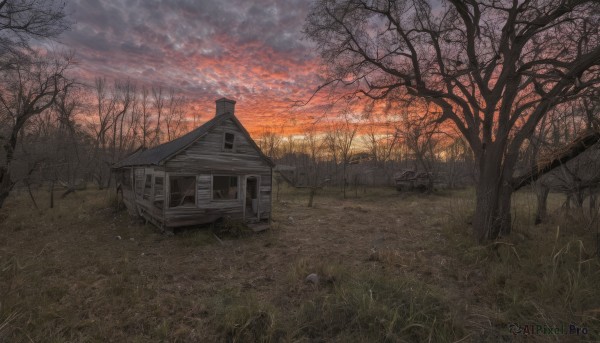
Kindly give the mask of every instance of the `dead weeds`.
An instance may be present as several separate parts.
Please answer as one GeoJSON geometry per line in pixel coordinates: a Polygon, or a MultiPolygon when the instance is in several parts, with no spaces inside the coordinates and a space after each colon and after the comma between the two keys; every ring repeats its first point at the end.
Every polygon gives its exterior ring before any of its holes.
{"type": "MultiPolygon", "coordinates": [[[[110,206],[109,192],[86,190],[57,201],[56,208],[33,209],[24,195],[12,197],[0,213],[0,341],[180,341],[278,342],[283,341],[495,341],[512,339],[509,323],[557,325],[572,322],[589,330],[586,339],[593,339],[600,328],[596,287],[600,279],[597,259],[593,258],[587,232],[528,225],[530,213],[518,213],[515,235],[483,248],[472,241],[468,223],[471,210],[470,191],[429,195],[399,194],[392,189],[362,189],[357,198],[343,199],[339,190],[322,190],[315,198],[315,208],[306,208],[307,194],[284,188],[280,194],[281,202],[274,202],[273,229],[263,234],[216,240],[210,230],[187,230],[169,238],[110,206]],[[305,283],[307,275],[315,273],[323,283],[305,283]]],[[[526,212],[529,195],[519,195],[515,203],[526,212]]],[[[38,195],[38,204],[45,204],[44,195],[38,195]]]]}

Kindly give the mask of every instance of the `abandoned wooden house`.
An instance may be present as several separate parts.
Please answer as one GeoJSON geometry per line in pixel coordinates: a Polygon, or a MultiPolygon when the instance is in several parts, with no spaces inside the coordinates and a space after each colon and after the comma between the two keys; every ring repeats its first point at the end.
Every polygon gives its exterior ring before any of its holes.
{"type": "Polygon", "coordinates": [[[226,218],[264,226],[270,222],[271,209],[272,161],[261,152],[246,130],[235,116],[235,101],[223,98],[216,101],[216,114],[214,118],[182,137],[146,150],[140,149],[114,165],[113,169],[123,201],[131,214],[141,216],[160,228],[169,230],[177,227],[211,223],[226,218]]]}

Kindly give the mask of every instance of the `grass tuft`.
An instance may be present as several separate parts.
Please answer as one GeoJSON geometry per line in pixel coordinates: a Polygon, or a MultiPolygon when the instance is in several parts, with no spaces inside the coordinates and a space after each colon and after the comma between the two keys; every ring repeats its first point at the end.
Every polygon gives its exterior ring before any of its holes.
{"type": "Polygon", "coordinates": [[[408,341],[433,342],[450,341],[454,337],[462,336],[462,330],[454,324],[451,308],[444,301],[442,296],[430,287],[417,281],[404,278],[392,278],[381,275],[369,274],[360,274],[334,286],[331,290],[323,292],[302,305],[298,320],[300,324],[302,335],[314,340],[323,341],[373,341],[385,342],[408,341]]]}
{"type": "Polygon", "coordinates": [[[263,302],[258,301],[254,296],[230,291],[224,291],[216,295],[216,300],[214,306],[216,312],[214,320],[218,331],[223,339],[227,342],[277,342],[286,334],[278,326],[276,310],[271,306],[263,302]]]}

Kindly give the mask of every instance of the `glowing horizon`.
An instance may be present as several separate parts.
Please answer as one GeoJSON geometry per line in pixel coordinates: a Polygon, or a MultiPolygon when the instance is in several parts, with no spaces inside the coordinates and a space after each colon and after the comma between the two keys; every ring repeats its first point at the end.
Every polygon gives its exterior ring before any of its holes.
{"type": "Polygon", "coordinates": [[[67,4],[67,11],[73,22],[72,28],[59,38],[60,44],[74,52],[77,67],[73,72],[77,78],[91,84],[98,77],[114,80],[128,80],[140,86],[169,88],[188,99],[191,106],[186,112],[190,115],[196,114],[201,124],[214,115],[214,100],[225,96],[236,101],[236,115],[252,133],[266,123],[277,127],[310,119],[297,113],[304,111],[291,106],[298,101],[306,101],[320,83],[318,57],[311,43],[303,38],[302,28],[309,6],[308,2],[300,0],[259,0],[251,2],[236,0],[226,3],[203,1],[191,3],[183,0],[147,2],[143,5],[133,0],[110,1],[104,0],[93,2],[75,0],[67,4]]]}

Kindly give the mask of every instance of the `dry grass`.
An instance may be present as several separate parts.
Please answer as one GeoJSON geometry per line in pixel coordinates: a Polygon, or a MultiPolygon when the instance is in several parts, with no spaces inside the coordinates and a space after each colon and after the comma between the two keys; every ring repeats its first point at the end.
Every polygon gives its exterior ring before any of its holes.
{"type": "MultiPolygon", "coordinates": [[[[425,195],[399,194],[392,189],[362,189],[344,201],[339,190],[325,190],[316,195],[314,208],[307,208],[308,195],[294,189],[284,189],[275,205],[273,229],[266,233],[225,239],[222,246],[208,230],[187,230],[169,238],[122,212],[114,213],[109,192],[81,191],[57,201],[56,208],[48,210],[44,194],[37,195],[41,210],[34,210],[25,195],[13,196],[0,213],[0,341],[22,342],[147,341],[191,342],[204,341],[250,342],[377,341],[475,341],[510,341],[515,338],[507,327],[512,323],[554,326],[572,323],[589,330],[584,340],[598,340],[600,301],[596,287],[600,282],[600,265],[594,256],[595,234],[581,225],[570,225],[558,215],[559,197],[549,199],[556,221],[540,228],[531,225],[534,210],[530,193],[519,193],[515,199],[515,234],[484,247],[473,244],[468,223],[472,212],[472,190],[425,195]],[[309,273],[319,274],[319,284],[304,282],[309,273]]],[[[528,341],[579,339],[583,336],[533,336],[528,341]]]]}

